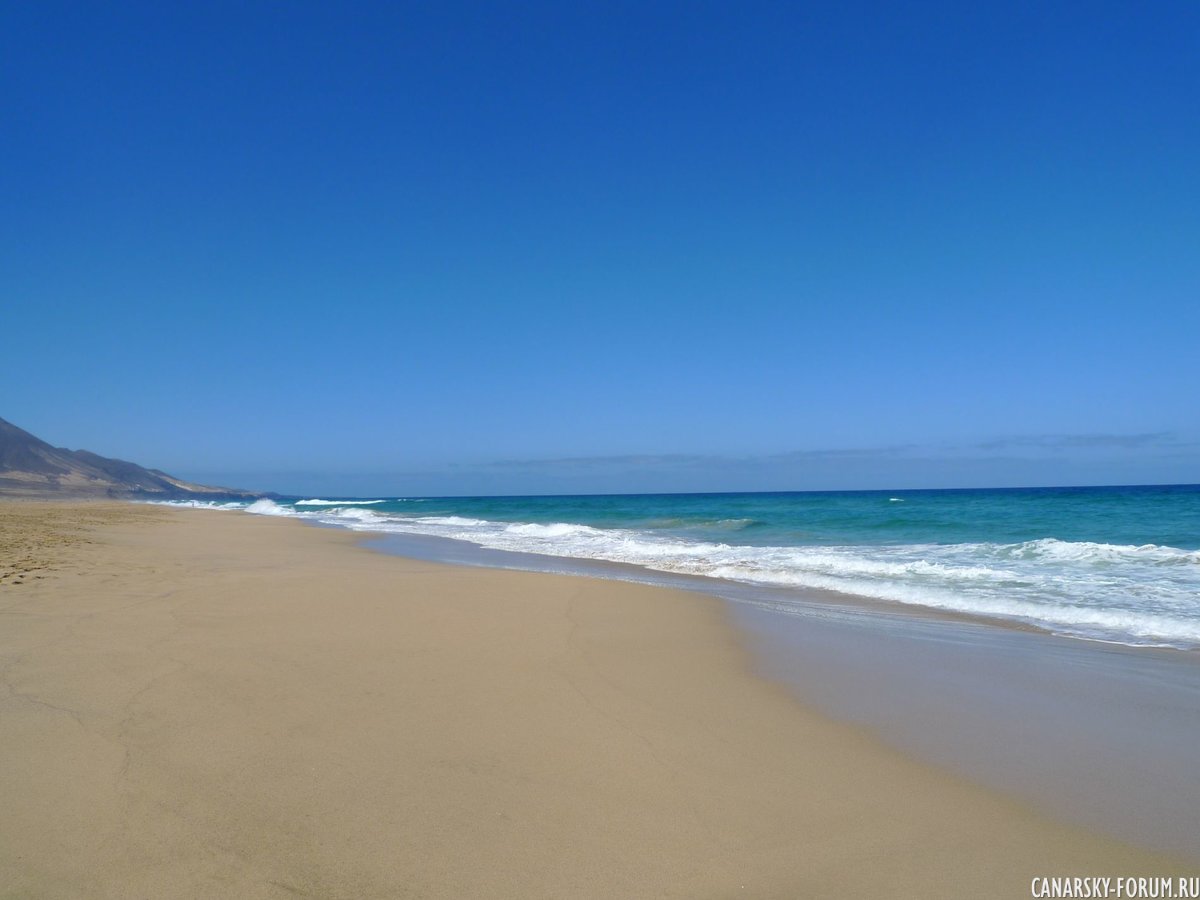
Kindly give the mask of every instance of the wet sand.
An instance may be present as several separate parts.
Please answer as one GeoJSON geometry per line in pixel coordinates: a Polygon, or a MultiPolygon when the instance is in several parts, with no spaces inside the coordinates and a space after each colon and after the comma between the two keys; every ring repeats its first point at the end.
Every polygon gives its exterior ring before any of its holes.
{"type": "Polygon", "coordinates": [[[788,686],[799,701],[841,721],[860,724],[892,746],[920,760],[1001,791],[1050,816],[1147,848],[1180,855],[1200,868],[1200,780],[1193,762],[1200,742],[1200,652],[1121,645],[1052,634],[1031,625],[832,592],[749,584],[709,577],[660,572],[631,565],[485,549],[466,542],[429,536],[394,534],[372,538],[363,545],[405,557],[438,562],[601,577],[713,594],[727,601],[731,619],[748,640],[761,673],[788,686]]]}
{"type": "Polygon", "coordinates": [[[359,536],[296,522],[220,512],[111,504],[0,503],[0,798],[0,895],[27,897],[565,897],[1028,896],[1033,876],[1185,873],[1188,866],[1049,819],[1015,801],[887,749],[866,732],[803,708],[785,689],[759,676],[721,600],[683,591],[587,578],[460,567],[388,557],[354,545],[359,536]]]}

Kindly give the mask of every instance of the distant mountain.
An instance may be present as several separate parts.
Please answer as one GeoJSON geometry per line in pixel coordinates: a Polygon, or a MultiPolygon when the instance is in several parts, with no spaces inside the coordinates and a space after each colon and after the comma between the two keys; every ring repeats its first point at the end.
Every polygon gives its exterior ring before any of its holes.
{"type": "Polygon", "coordinates": [[[158,470],[148,469],[131,462],[103,457],[88,451],[57,448],[0,418],[0,496],[87,496],[177,498],[251,498],[265,495],[240,490],[189,483],[158,470]]]}

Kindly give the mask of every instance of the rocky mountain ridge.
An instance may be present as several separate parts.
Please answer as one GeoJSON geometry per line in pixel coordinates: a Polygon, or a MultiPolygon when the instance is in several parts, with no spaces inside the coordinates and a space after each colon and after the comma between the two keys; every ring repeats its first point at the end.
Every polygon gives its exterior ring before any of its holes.
{"type": "Polygon", "coordinates": [[[253,498],[264,495],[249,491],[191,483],[156,469],[149,469],[135,463],[101,456],[89,451],[56,447],[0,418],[0,496],[47,497],[98,497],[162,499],[192,498],[197,499],[253,498]]]}

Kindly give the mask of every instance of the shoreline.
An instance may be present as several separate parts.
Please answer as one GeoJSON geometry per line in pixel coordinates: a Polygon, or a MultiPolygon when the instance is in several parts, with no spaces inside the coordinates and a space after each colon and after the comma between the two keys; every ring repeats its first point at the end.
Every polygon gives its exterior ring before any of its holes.
{"type": "Polygon", "coordinates": [[[1013,618],[884,599],[829,589],[758,584],[714,576],[677,573],[631,564],[596,559],[487,548],[467,540],[420,534],[399,534],[318,521],[306,522],[316,527],[347,530],[361,537],[364,546],[401,557],[493,569],[538,572],[635,583],[705,594],[735,603],[745,603],[775,610],[781,614],[804,618],[807,610],[822,609],[848,614],[969,625],[1042,636],[1089,645],[1119,648],[1135,654],[1184,654],[1200,665],[1200,646],[1122,642],[1062,632],[1013,618]],[[781,604],[790,600],[796,609],[788,611],[781,604]],[[471,548],[456,552],[449,545],[471,548]]]}
{"type": "MultiPolygon", "coordinates": [[[[806,561],[765,561],[767,573],[796,564],[805,577],[779,579],[749,572],[759,563],[737,555],[720,565],[706,558],[698,568],[690,564],[689,539],[667,537],[668,553],[652,563],[658,538],[653,532],[623,534],[623,529],[575,521],[570,510],[561,521],[539,520],[546,510],[523,510],[533,520],[509,520],[510,510],[493,519],[491,510],[396,510],[369,505],[435,502],[431,498],[351,501],[296,501],[320,505],[315,509],[281,506],[271,499],[251,504],[186,504],[218,509],[239,509],[262,515],[297,517],[314,523],[373,534],[406,547],[400,554],[493,567],[582,574],[682,587],[784,607],[790,604],[865,609],[885,615],[935,617],[1038,632],[1099,644],[1158,650],[1200,651],[1200,635],[1191,619],[1181,619],[1153,606],[1147,612],[1078,592],[1088,583],[1079,571],[1057,576],[1052,562],[1048,574],[1006,570],[1010,551],[1072,560],[1077,553],[1105,565],[1104,552],[1133,553],[1135,567],[1110,576],[1107,592],[1123,589],[1136,594],[1157,578],[1178,594],[1183,586],[1172,583],[1172,564],[1193,562],[1197,552],[1149,542],[1139,546],[1095,543],[1096,538],[1063,541],[1055,537],[1024,538],[1017,544],[999,545],[998,559],[934,561],[900,555],[898,562],[870,555],[890,543],[864,543],[865,557],[858,559],[855,546],[825,548],[849,554],[831,565],[864,566],[866,572],[913,564],[935,571],[963,569],[965,582],[955,585],[910,585],[900,578],[844,584],[830,584],[821,567],[832,564],[818,555],[810,572],[806,561]],[[994,581],[1005,573],[1010,582],[1000,594],[973,593],[972,578],[994,581]],[[633,540],[634,552],[606,545],[598,550],[587,541],[613,534],[633,540]],[[1046,587],[1065,577],[1071,585],[1065,598],[1047,600],[1046,587]],[[572,545],[574,531],[587,532],[583,547],[572,545]],[[566,537],[565,545],[546,546],[547,538],[566,537]],[[1168,558],[1139,556],[1147,551],[1162,551],[1168,558]],[[749,565],[740,578],[728,571],[749,565]],[[1021,579],[1042,582],[1037,589],[1021,579]]],[[[710,535],[696,545],[716,552],[737,551],[754,555],[790,549],[800,552],[821,551],[823,544],[723,543],[726,537],[710,535]]],[[[987,544],[936,544],[943,548],[988,546],[987,544]]],[[[500,501],[527,501],[541,498],[496,498],[500,501]]]]}
{"type": "Polygon", "coordinates": [[[802,591],[662,572],[628,564],[489,549],[451,538],[369,532],[311,520],[316,527],[348,530],[365,538],[360,546],[405,558],[502,570],[507,569],[644,584],[714,597],[726,604],[729,626],[740,633],[756,673],[782,686],[803,705],[839,721],[857,724],[892,748],[1010,796],[1047,815],[1155,850],[1200,861],[1200,834],[1193,828],[1200,790],[1188,749],[1200,745],[1200,655],[1191,650],[1082,638],[1008,620],[813,589],[802,591]]]}
{"type": "Polygon", "coordinates": [[[49,562],[22,585],[0,585],[5,696],[0,697],[0,746],[11,764],[0,777],[9,806],[0,843],[0,870],[19,895],[285,896],[296,892],[330,896],[787,896],[821,894],[919,896],[1027,896],[1031,877],[1061,874],[1187,874],[1188,864],[1050,820],[1017,802],[887,748],[861,728],[832,721],[763,676],[724,604],[711,596],[600,579],[448,566],[388,556],[359,546],[363,535],[278,519],[117,504],[38,506],[0,504],[7,527],[49,562]]]}

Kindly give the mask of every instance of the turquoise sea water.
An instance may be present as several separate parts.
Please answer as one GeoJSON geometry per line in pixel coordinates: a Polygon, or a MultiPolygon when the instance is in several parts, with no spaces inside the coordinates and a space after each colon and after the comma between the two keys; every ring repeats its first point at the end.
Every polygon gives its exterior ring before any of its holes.
{"type": "Polygon", "coordinates": [[[803,592],[814,589],[1017,621],[1075,637],[1187,648],[1200,647],[1200,486],[1175,486],[928,491],[453,498],[316,498],[207,505],[302,518],[369,532],[427,535],[465,541],[490,549],[630,564],[661,572],[681,573],[803,592]]]}

